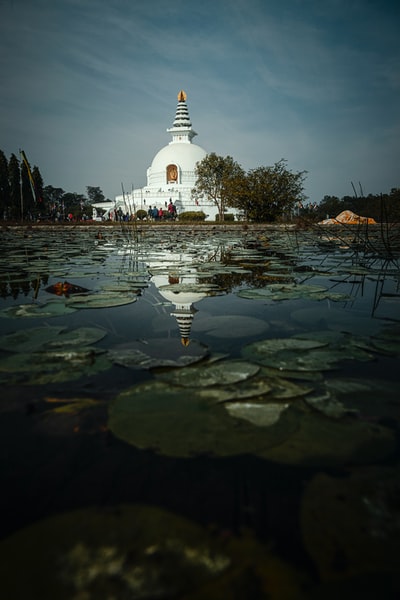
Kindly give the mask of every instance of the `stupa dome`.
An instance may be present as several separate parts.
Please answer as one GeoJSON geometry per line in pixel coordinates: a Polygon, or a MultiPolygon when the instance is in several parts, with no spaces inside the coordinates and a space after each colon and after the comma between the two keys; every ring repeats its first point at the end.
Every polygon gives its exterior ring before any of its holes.
{"type": "Polygon", "coordinates": [[[161,149],[155,156],[148,172],[148,185],[161,185],[166,183],[166,170],[170,164],[177,166],[177,183],[194,185],[194,172],[196,167],[196,163],[204,159],[207,153],[203,148],[190,142],[176,142],[174,141],[161,149]]]}

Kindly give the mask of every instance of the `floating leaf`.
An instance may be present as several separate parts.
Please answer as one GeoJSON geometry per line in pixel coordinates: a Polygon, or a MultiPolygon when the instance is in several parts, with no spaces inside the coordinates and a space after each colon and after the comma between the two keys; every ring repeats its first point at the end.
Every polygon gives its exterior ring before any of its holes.
{"type": "Polygon", "coordinates": [[[106,330],[96,327],[81,327],[73,330],[62,332],[62,333],[48,342],[47,346],[51,348],[60,348],[73,347],[88,346],[97,342],[104,338],[107,334],[106,330]]]}
{"type": "Polygon", "coordinates": [[[210,402],[215,402],[219,403],[224,402],[241,400],[246,398],[250,398],[264,396],[270,392],[272,388],[271,384],[264,380],[258,380],[252,377],[252,379],[241,382],[235,385],[220,387],[221,386],[212,387],[208,387],[204,389],[199,389],[197,392],[198,396],[210,402]]]}
{"type": "Polygon", "coordinates": [[[128,296],[111,292],[109,293],[103,293],[91,294],[87,296],[80,296],[78,295],[68,299],[67,302],[68,306],[72,306],[76,309],[97,308],[107,308],[120,306],[130,304],[137,301],[137,296],[128,296]]]}
{"type": "Polygon", "coordinates": [[[63,302],[51,302],[43,305],[33,304],[23,304],[6,308],[0,311],[0,317],[15,318],[46,318],[66,315],[75,312],[76,308],[70,306],[66,306],[63,302]]]}
{"type": "Polygon", "coordinates": [[[324,393],[308,395],[304,400],[307,405],[320,412],[326,416],[332,418],[340,418],[351,412],[355,413],[357,411],[351,411],[345,408],[343,404],[336,399],[329,391],[325,391],[324,393]]]}
{"type": "Polygon", "coordinates": [[[195,341],[191,341],[189,346],[184,346],[180,339],[160,338],[143,341],[137,341],[126,344],[113,347],[108,354],[109,358],[116,364],[129,368],[137,368],[150,369],[158,367],[181,367],[195,363],[204,358],[208,353],[207,347],[195,341]]]}
{"type": "Polygon", "coordinates": [[[78,379],[84,375],[88,376],[110,368],[111,364],[104,355],[94,348],[87,347],[83,350],[70,349],[65,351],[61,350],[14,354],[0,360],[0,373],[6,373],[10,381],[19,382],[29,385],[37,385],[48,383],[63,382],[78,379]]]}
{"type": "Polygon", "coordinates": [[[46,326],[44,327],[40,327],[21,330],[14,333],[8,334],[0,337],[0,349],[12,352],[32,352],[52,341],[59,333],[66,328],[62,326],[46,326]]]}
{"type": "Polygon", "coordinates": [[[214,364],[188,367],[182,370],[159,374],[159,377],[174,384],[186,387],[205,387],[217,385],[227,385],[245,380],[255,375],[259,370],[260,366],[243,361],[232,360],[230,361],[222,361],[214,364]]]}
{"type": "Polygon", "coordinates": [[[243,419],[259,427],[268,427],[278,422],[283,412],[288,409],[289,405],[287,404],[239,402],[225,404],[225,408],[232,417],[243,419]]]}
{"type": "Polygon", "coordinates": [[[266,430],[257,427],[245,421],[232,418],[222,404],[210,403],[195,388],[189,389],[179,387],[160,381],[156,381],[138,385],[119,394],[111,404],[109,412],[109,426],[116,436],[131,444],[140,448],[149,448],[170,456],[190,456],[196,454],[212,454],[224,456],[246,453],[258,454],[266,448],[276,444],[290,436],[297,427],[297,418],[288,410],[277,423],[266,430]]]}
{"type": "Polygon", "coordinates": [[[279,300],[305,298],[314,298],[318,293],[318,299],[325,298],[327,289],[325,286],[301,284],[301,285],[286,283],[278,283],[274,284],[271,284],[263,288],[249,289],[243,289],[236,293],[239,297],[253,299],[264,299],[279,300]]]}
{"type": "Polygon", "coordinates": [[[301,339],[294,337],[290,338],[273,338],[262,340],[246,346],[243,351],[243,355],[249,355],[253,356],[255,354],[262,356],[274,354],[283,350],[298,351],[310,350],[326,346],[326,343],[317,340],[301,339]]]}

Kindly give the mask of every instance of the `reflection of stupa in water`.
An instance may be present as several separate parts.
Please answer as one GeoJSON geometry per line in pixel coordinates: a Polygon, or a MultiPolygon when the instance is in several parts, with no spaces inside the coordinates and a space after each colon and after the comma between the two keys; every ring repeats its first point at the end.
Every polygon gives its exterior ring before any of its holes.
{"type": "Polygon", "coordinates": [[[191,328],[194,316],[198,310],[194,307],[194,303],[199,301],[208,295],[206,292],[194,289],[197,282],[197,278],[195,273],[189,273],[185,271],[185,275],[180,275],[172,269],[170,272],[160,273],[152,276],[152,281],[156,286],[162,297],[175,306],[175,309],[171,312],[171,316],[175,317],[180,331],[182,344],[185,346],[189,345],[191,328]]]}

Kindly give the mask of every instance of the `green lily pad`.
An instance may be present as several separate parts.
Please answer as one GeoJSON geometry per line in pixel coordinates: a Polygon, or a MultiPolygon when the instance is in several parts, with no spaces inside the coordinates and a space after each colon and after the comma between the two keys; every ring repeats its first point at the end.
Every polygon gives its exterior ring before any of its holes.
{"type": "Polygon", "coordinates": [[[107,334],[106,330],[96,327],[81,327],[73,330],[62,332],[57,336],[48,342],[47,347],[52,348],[62,348],[73,347],[88,346],[97,342],[104,338],[107,334]]]}
{"type": "Polygon", "coordinates": [[[263,397],[267,394],[269,394],[272,388],[271,384],[263,379],[255,379],[254,377],[249,380],[232,385],[228,385],[223,387],[219,386],[202,388],[197,391],[198,396],[209,402],[214,402],[219,403],[240,400],[257,397],[263,397]]]}
{"type": "Polygon", "coordinates": [[[161,381],[154,381],[138,385],[127,390],[118,395],[110,405],[108,425],[116,436],[139,448],[150,448],[165,455],[186,457],[198,454],[212,454],[222,456],[236,455],[244,453],[258,454],[270,446],[274,446],[291,435],[297,427],[297,417],[288,409],[276,424],[266,428],[260,428],[241,419],[232,418],[225,409],[223,404],[209,403],[195,388],[189,389],[171,385],[161,381]]]}
{"type": "Polygon", "coordinates": [[[27,385],[41,385],[47,383],[65,382],[78,379],[83,376],[93,375],[110,368],[112,364],[105,355],[94,348],[87,347],[83,350],[73,349],[14,354],[0,360],[0,373],[5,374],[10,383],[21,383],[27,385]]]}
{"type": "Polygon", "coordinates": [[[225,403],[225,407],[230,416],[248,421],[253,424],[260,427],[268,427],[275,424],[279,421],[281,414],[289,408],[289,404],[267,403],[244,402],[225,403]]]}
{"type": "Polygon", "coordinates": [[[357,412],[354,410],[352,411],[348,409],[328,391],[324,392],[319,394],[312,394],[307,396],[304,400],[306,404],[330,418],[341,418],[347,414],[357,412]]]}
{"type": "Polygon", "coordinates": [[[113,292],[103,293],[92,294],[85,296],[81,296],[77,295],[70,298],[66,301],[68,306],[72,306],[76,309],[102,308],[107,308],[121,306],[136,302],[137,298],[136,296],[129,296],[120,294],[113,292]]]}
{"type": "Polygon", "coordinates": [[[43,305],[33,304],[23,304],[6,308],[0,311],[0,317],[15,318],[46,318],[66,315],[75,312],[76,308],[67,305],[63,302],[50,302],[43,305]]]}
{"type": "Polygon", "coordinates": [[[190,387],[207,387],[217,385],[227,385],[240,382],[252,377],[259,371],[260,367],[248,362],[236,360],[226,361],[227,360],[209,365],[192,366],[181,370],[158,374],[159,378],[179,386],[190,387]]]}
{"type": "Polygon", "coordinates": [[[57,335],[66,328],[62,326],[46,326],[21,330],[14,333],[8,334],[0,337],[0,349],[12,352],[32,352],[52,341],[57,335]]]}
{"type": "Polygon", "coordinates": [[[243,350],[242,354],[245,356],[254,356],[252,355],[268,356],[277,352],[289,350],[290,351],[297,351],[299,352],[319,348],[326,346],[326,342],[315,340],[303,339],[299,339],[295,337],[290,338],[273,338],[262,340],[246,346],[243,350]]]}
{"type": "Polygon", "coordinates": [[[206,346],[195,341],[191,341],[189,346],[184,346],[180,339],[161,338],[132,342],[130,343],[113,347],[108,353],[109,358],[116,364],[129,368],[151,369],[159,367],[181,367],[195,363],[207,356],[209,350],[206,346]]]}
{"type": "Polygon", "coordinates": [[[312,299],[318,295],[316,299],[321,299],[327,297],[327,290],[326,286],[302,284],[301,285],[286,283],[278,283],[274,284],[271,284],[263,288],[257,288],[243,289],[238,291],[237,294],[239,297],[251,299],[261,299],[280,300],[306,298],[312,299]]]}
{"type": "Polygon", "coordinates": [[[311,340],[305,335],[289,338],[264,340],[245,346],[242,350],[242,355],[247,359],[262,365],[284,371],[314,371],[329,370],[337,367],[338,363],[345,360],[353,360],[366,361],[373,360],[373,355],[365,351],[356,344],[340,343],[341,336],[337,336],[337,342],[331,346],[327,346],[327,339],[320,336],[310,336],[311,340]]]}

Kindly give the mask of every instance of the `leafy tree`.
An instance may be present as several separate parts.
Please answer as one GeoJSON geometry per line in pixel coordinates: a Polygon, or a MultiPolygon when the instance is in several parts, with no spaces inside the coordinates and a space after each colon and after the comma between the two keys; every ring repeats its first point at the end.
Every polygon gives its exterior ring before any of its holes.
{"type": "Polygon", "coordinates": [[[27,166],[23,160],[21,163],[21,185],[22,205],[23,215],[27,214],[31,217],[34,215],[36,207],[36,202],[34,189],[32,189],[32,185],[29,176],[27,166]]]}
{"type": "Polygon", "coordinates": [[[333,196],[325,195],[323,199],[317,207],[316,216],[317,220],[322,220],[327,218],[331,218],[335,217],[339,214],[344,210],[344,202],[337,197],[333,196]]]}
{"type": "Polygon", "coordinates": [[[305,171],[294,173],[286,168],[286,160],[282,159],[270,167],[259,167],[248,172],[246,178],[246,185],[242,186],[240,195],[234,199],[234,206],[244,211],[248,220],[259,221],[275,221],[286,213],[291,213],[296,205],[302,203],[305,199],[303,184],[306,175],[305,171]]]}
{"type": "Polygon", "coordinates": [[[7,214],[7,208],[10,203],[10,186],[8,176],[8,162],[5,155],[3,151],[0,150],[0,218],[6,218],[7,214]]]}
{"type": "Polygon", "coordinates": [[[63,206],[65,210],[65,214],[67,215],[71,213],[74,218],[80,218],[82,215],[87,200],[85,196],[81,194],[73,193],[65,193],[62,198],[63,206]]]}
{"type": "Polygon", "coordinates": [[[43,179],[40,172],[39,168],[36,166],[34,166],[32,172],[32,178],[33,178],[36,195],[36,201],[38,204],[40,209],[42,210],[44,206],[39,206],[44,202],[43,193],[43,179]]]}
{"type": "Polygon", "coordinates": [[[100,187],[86,186],[87,194],[90,203],[95,203],[102,202],[106,199],[100,187]]]}
{"type": "Polygon", "coordinates": [[[44,187],[42,193],[43,199],[50,208],[55,208],[61,206],[63,195],[64,197],[65,191],[61,188],[56,188],[50,185],[44,187]]]}
{"type": "Polygon", "coordinates": [[[7,218],[12,219],[22,218],[21,205],[21,198],[20,175],[20,167],[19,162],[15,154],[11,154],[9,161],[8,170],[9,175],[10,195],[10,202],[8,207],[8,211],[7,218]]]}
{"type": "Polygon", "coordinates": [[[389,194],[380,195],[380,217],[376,220],[392,223],[400,223],[400,188],[392,188],[389,194]]]}
{"type": "Polygon", "coordinates": [[[219,214],[219,220],[223,221],[226,208],[231,205],[232,198],[238,195],[239,191],[242,187],[245,176],[245,173],[239,164],[233,160],[231,156],[223,157],[211,153],[196,165],[196,181],[195,186],[192,190],[192,198],[205,198],[211,201],[217,206],[219,214]]]}

